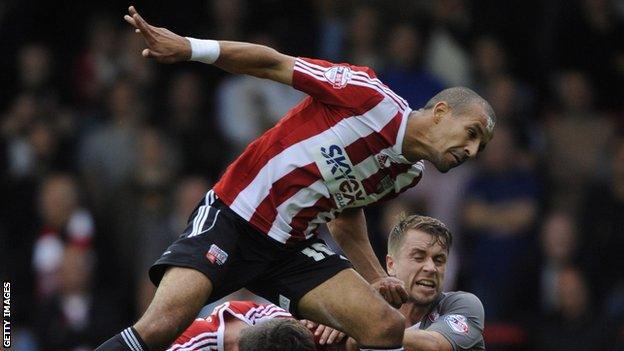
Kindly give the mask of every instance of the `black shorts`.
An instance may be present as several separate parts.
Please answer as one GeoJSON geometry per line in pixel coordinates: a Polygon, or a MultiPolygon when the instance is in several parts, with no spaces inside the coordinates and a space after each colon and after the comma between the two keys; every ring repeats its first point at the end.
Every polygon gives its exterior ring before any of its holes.
{"type": "Polygon", "coordinates": [[[149,274],[152,283],[158,285],[168,267],[173,266],[193,268],[205,274],[213,285],[213,291],[206,305],[244,287],[283,308],[297,316],[297,303],[306,293],[346,268],[351,268],[350,262],[342,256],[333,252],[327,247],[322,239],[314,238],[291,246],[287,246],[269,237],[255,228],[224,204],[210,191],[191,216],[186,230],[163,254],[150,269],[149,274]]]}

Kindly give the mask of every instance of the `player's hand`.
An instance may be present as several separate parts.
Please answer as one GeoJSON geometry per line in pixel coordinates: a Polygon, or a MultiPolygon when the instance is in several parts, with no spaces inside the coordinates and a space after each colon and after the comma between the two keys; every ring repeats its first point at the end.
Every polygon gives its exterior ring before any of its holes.
{"type": "Polygon", "coordinates": [[[318,339],[319,345],[328,345],[340,343],[344,338],[346,334],[340,331],[324,325],[316,323],[312,321],[306,320],[301,320],[301,323],[305,325],[309,330],[313,332],[315,339],[318,339]]]}
{"type": "Polygon", "coordinates": [[[348,337],[346,342],[345,343],[345,350],[348,351],[358,351],[359,349],[357,342],[353,338],[349,337],[348,337]]]}
{"type": "Polygon", "coordinates": [[[408,294],[404,286],[404,282],[397,278],[393,277],[383,277],[372,282],[371,285],[383,296],[385,300],[395,308],[399,308],[408,298],[408,294]]]}
{"type": "Polygon", "coordinates": [[[147,48],[142,51],[142,56],[146,58],[152,58],[161,63],[171,63],[189,60],[191,56],[191,48],[189,40],[172,32],[165,28],[156,27],[149,24],[139,15],[134,6],[130,6],[128,10],[129,14],[124,16],[124,19],[135,28],[135,32],[141,34],[145,40],[147,48]]]}

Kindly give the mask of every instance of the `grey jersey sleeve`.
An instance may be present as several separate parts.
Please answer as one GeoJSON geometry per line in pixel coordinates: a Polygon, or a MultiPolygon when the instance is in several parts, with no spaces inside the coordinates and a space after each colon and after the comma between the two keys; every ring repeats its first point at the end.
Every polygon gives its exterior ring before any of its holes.
{"type": "Polygon", "coordinates": [[[484,309],[482,304],[478,297],[470,293],[463,292],[459,292],[447,296],[441,303],[439,307],[439,317],[425,330],[441,333],[451,344],[454,351],[465,350],[470,350],[483,340],[482,335],[484,327],[484,309]]]}

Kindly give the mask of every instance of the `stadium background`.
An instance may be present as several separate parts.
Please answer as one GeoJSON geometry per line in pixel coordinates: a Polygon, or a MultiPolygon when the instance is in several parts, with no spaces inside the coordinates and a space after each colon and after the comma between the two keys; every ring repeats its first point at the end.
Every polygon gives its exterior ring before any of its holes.
{"type": "MultiPolygon", "coordinates": [[[[214,0],[162,2],[139,1],[134,4],[148,21],[188,36],[264,43],[290,54],[372,66],[383,81],[417,108],[442,87],[468,85],[492,102],[499,119],[495,138],[478,160],[439,177],[430,166],[421,184],[395,201],[368,209],[369,233],[376,252],[383,259],[387,231],[399,211],[426,213],[446,221],[457,241],[447,273],[447,288],[475,292],[486,306],[486,337],[489,350],[624,350],[624,99],[624,1],[599,0],[543,0],[337,1],[214,0]]],[[[0,1],[0,87],[0,251],[2,280],[12,282],[13,345],[15,350],[87,350],[131,323],[145,309],[153,290],[146,278],[147,267],[179,233],[196,202],[242,148],[302,97],[296,91],[270,82],[226,74],[210,66],[188,63],[167,66],[145,61],[138,55],[144,43],[121,18],[130,4],[122,1],[0,1]]]]}

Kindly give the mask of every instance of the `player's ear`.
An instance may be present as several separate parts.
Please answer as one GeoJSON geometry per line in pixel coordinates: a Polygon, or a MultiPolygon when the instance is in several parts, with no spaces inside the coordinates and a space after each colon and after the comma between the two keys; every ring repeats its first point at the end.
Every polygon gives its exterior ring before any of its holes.
{"type": "Polygon", "coordinates": [[[439,123],[450,111],[450,106],[444,101],[439,101],[434,105],[433,109],[433,113],[434,123],[439,123]]]}
{"type": "Polygon", "coordinates": [[[389,276],[395,277],[396,275],[394,264],[394,260],[391,255],[386,255],[386,269],[387,271],[389,276]]]}

